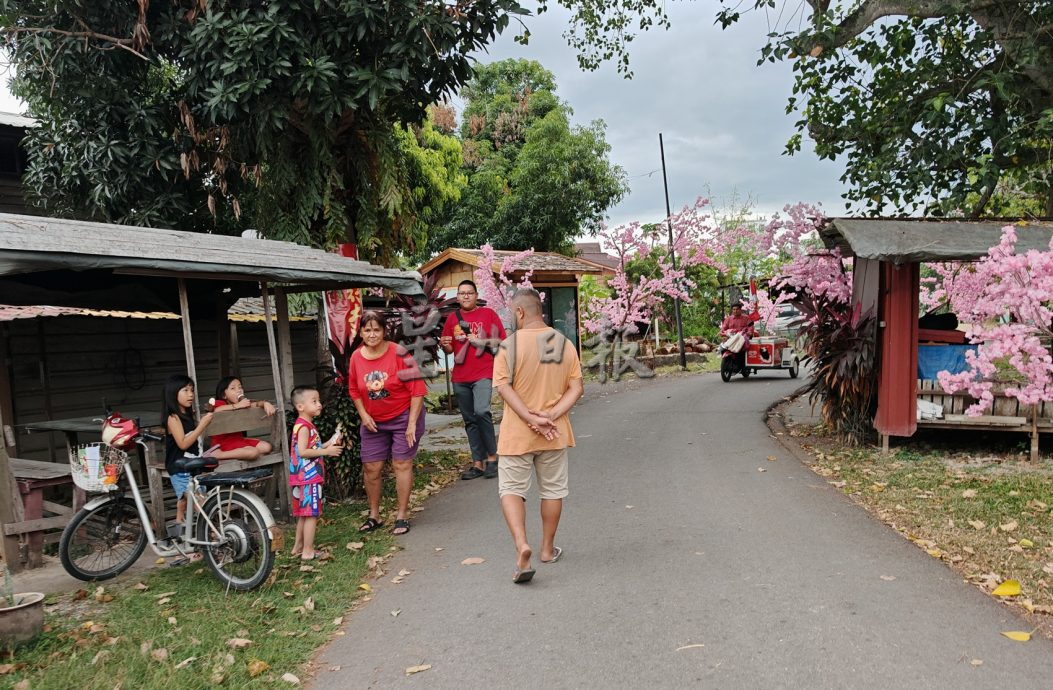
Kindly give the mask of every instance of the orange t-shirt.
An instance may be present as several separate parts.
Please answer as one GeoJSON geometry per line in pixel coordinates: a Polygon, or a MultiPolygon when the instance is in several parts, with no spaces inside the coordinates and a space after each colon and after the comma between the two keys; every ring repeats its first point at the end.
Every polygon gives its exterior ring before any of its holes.
{"type": "MultiPolygon", "coordinates": [[[[570,379],[582,379],[580,362],[576,349],[566,337],[554,329],[546,328],[521,329],[503,341],[494,361],[493,382],[494,387],[508,384],[508,363],[514,353],[513,388],[529,409],[539,411],[551,409],[568,389],[570,379]]],[[[549,441],[532,429],[506,405],[501,424],[497,450],[500,455],[519,455],[574,446],[575,442],[569,418],[566,414],[555,421],[561,435],[549,441]]]]}

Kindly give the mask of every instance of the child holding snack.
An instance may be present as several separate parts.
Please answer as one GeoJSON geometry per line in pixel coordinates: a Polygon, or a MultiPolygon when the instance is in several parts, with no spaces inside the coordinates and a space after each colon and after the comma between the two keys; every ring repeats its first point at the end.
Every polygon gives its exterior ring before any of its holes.
{"type": "Polygon", "coordinates": [[[312,560],[318,556],[313,547],[318,517],[321,515],[322,485],[324,481],[324,457],[336,457],[342,452],[340,429],[325,443],[321,442],[313,421],[322,410],[318,389],[308,386],[301,386],[293,389],[291,401],[299,416],[293,426],[290,448],[289,481],[291,488],[292,514],[297,520],[296,536],[291,554],[300,556],[302,560],[312,560]]]}
{"type": "MultiPolygon", "coordinates": [[[[175,374],[166,381],[163,391],[162,410],[161,418],[166,428],[166,467],[177,498],[177,510],[176,521],[181,523],[184,519],[187,502],[186,494],[190,483],[190,475],[186,472],[175,472],[174,463],[182,457],[201,455],[200,440],[213,417],[213,413],[207,413],[201,416],[201,420],[195,423],[193,408],[195,392],[193,381],[187,375],[175,374]]],[[[199,560],[201,555],[195,554],[199,560]]]]}
{"type": "MultiPolygon", "coordinates": [[[[235,460],[254,461],[272,452],[272,446],[269,442],[247,437],[244,432],[232,432],[234,433],[212,435],[212,444],[220,446],[213,456],[220,460],[235,460]]],[[[241,381],[236,377],[228,376],[221,379],[217,385],[215,397],[209,401],[216,413],[252,407],[262,408],[268,416],[275,414],[275,408],[270,402],[249,400],[245,395],[241,381]]]]}

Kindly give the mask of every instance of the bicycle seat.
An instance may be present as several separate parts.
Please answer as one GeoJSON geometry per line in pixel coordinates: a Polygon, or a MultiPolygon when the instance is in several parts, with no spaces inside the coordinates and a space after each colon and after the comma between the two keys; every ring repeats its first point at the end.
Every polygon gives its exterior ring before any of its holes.
{"type": "Polygon", "coordinates": [[[173,461],[173,468],[175,473],[187,472],[192,476],[214,471],[218,465],[218,459],[211,457],[183,457],[173,461]]]}
{"type": "Polygon", "coordinates": [[[198,481],[199,486],[246,486],[272,477],[272,470],[269,468],[258,468],[254,469],[233,472],[215,473],[200,478],[198,481]]]}

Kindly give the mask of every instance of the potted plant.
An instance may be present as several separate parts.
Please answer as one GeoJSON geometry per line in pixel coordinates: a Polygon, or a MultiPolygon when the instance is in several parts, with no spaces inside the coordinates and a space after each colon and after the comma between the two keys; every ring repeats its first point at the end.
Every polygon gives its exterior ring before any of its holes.
{"type": "Polygon", "coordinates": [[[0,646],[10,649],[33,639],[42,631],[44,621],[43,602],[45,594],[39,592],[15,593],[12,579],[8,568],[4,566],[4,585],[0,595],[0,646]]]}

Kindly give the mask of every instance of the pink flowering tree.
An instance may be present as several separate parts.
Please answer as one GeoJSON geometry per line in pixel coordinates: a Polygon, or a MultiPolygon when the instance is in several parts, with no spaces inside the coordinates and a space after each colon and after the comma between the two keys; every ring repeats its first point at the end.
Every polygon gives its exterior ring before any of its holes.
{"type": "Polygon", "coordinates": [[[973,266],[967,288],[949,297],[960,302],[956,310],[967,324],[966,336],[978,346],[977,351],[967,353],[968,370],[958,374],[939,372],[938,379],[947,393],[965,389],[979,401],[968,408],[967,414],[977,416],[992,407],[996,382],[1005,383],[1004,394],[1030,406],[1053,399],[1053,361],[1048,344],[1053,335],[1053,239],[1048,251],[1031,250],[1023,254],[1016,253],[1016,229],[1011,225],[1004,228],[1000,243],[989,250],[987,255],[973,266]]]}
{"type": "Polygon", "coordinates": [[[523,261],[534,253],[533,248],[505,256],[500,258],[492,246],[488,243],[479,248],[482,253],[482,265],[474,271],[474,277],[480,296],[492,310],[498,313],[507,329],[512,325],[509,321],[511,314],[507,301],[517,289],[533,287],[530,280],[534,270],[523,270],[523,261]],[[518,282],[513,282],[513,275],[522,270],[522,274],[518,282]],[[498,267],[495,275],[494,266],[498,267]]]}

